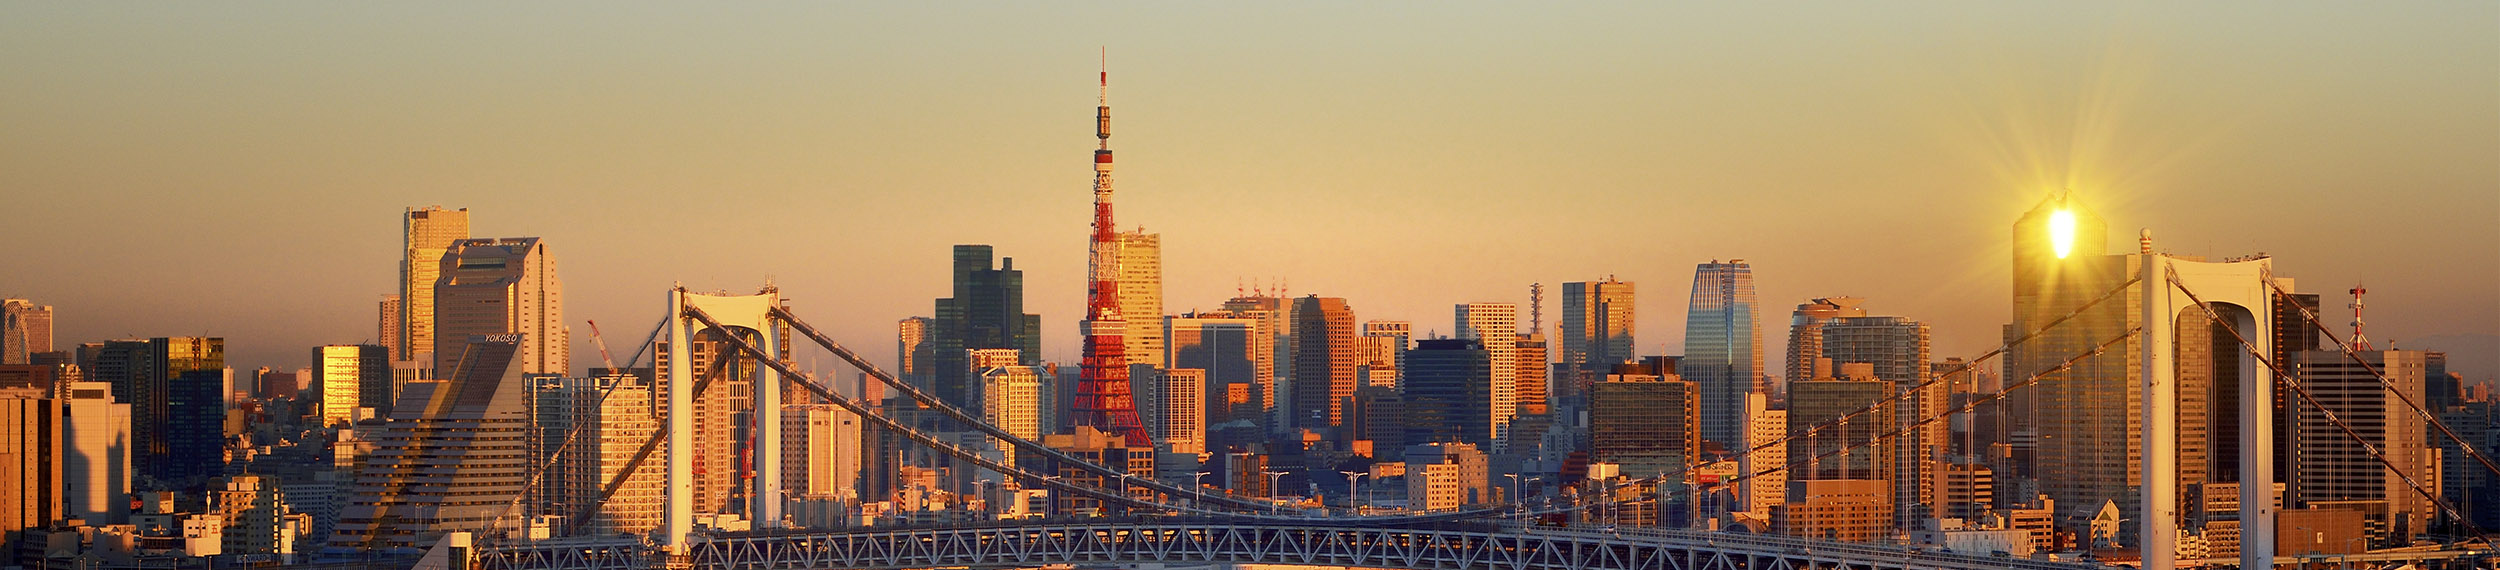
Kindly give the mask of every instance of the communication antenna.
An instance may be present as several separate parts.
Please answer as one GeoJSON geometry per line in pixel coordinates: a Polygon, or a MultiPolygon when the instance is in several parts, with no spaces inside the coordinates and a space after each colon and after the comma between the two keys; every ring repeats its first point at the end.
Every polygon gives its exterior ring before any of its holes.
{"type": "Polygon", "coordinates": [[[2368,351],[2375,350],[2370,342],[2364,334],[2365,325],[2363,315],[2365,305],[2363,299],[2367,292],[2366,287],[2356,283],[2356,287],[2348,291],[2354,297],[2349,307],[2353,310],[2353,335],[2351,341],[2352,350],[2361,351],[2368,351]]]}
{"type": "Polygon", "coordinates": [[[1531,283],[1531,326],[1527,329],[1533,334],[1541,331],[1542,287],[1541,283],[1531,283]]]}

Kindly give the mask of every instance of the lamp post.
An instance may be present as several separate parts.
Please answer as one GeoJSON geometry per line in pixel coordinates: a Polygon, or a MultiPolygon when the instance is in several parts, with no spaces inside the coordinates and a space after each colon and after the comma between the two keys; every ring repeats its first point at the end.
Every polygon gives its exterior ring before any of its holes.
{"type": "Polygon", "coordinates": [[[1514,511],[1514,516],[1523,511],[1519,509],[1521,503],[1520,496],[1522,487],[1520,481],[1520,476],[1516,473],[1507,473],[1503,475],[1513,482],[1514,491],[1508,502],[1512,505],[1514,511]]]}
{"type": "Polygon", "coordinates": [[[1279,471],[1262,471],[1262,474],[1267,476],[1271,479],[1271,483],[1268,489],[1271,508],[1271,512],[1282,512],[1277,500],[1277,493],[1281,478],[1286,473],[1279,471]]]}
{"type": "Polygon", "coordinates": [[[1193,498],[1202,503],[1206,487],[1203,483],[1203,478],[1214,473],[1206,471],[1197,471],[1193,479],[1194,485],[1193,490],[1193,498]]]}
{"type": "Polygon", "coordinates": [[[1349,491],[1348,495],[1349,501],[1354,503],[1355,510],[1358,515],[1362,514],[1364,504],[1369,501],[1358,500],[1359,480],[1369,473],[1358,471],[1339,471],[1349,477],[1349,491]]]}

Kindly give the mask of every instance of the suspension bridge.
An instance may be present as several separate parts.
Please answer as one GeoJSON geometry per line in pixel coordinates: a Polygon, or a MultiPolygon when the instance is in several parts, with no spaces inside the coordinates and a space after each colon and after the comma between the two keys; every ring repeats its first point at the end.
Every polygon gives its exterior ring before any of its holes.
{"type": "MultiPolygon", "coordinates": [[[[669,381],[664,409],[685,410],[739,354],[756,363],[756,406],[777,409],[784,382],[915,444],[1026,485],[1099,500],[1150,515],[1142,518],[1033,519],[938,527],[882,526],[827,529],[781,529],[779,421],[758,421],[751,532],[696,531],[693,527],[690,459],[692,414],[672,414],[601,496],[603,502],[663,443],[667,505],[660,530],[645,538],[564,538],[532,541],[493,536],[457,555],[471,567],[491,569],[692,567],[751,569],[787,569],[1269,564],[1425,569],[1504,568],[1515,570],[1704,569],[2085,568],[2093,564],[1756,534],[1643,528],[1525,524],[1545,517],[1660,500],[1683,489],[1622,498],[1620,490],[1647,485],[1681,485],[1690,474],[1878,413],[1922,390],[2041,337],[2103,303],[2124,297],[2138,306],[2140,324],[2116,331],[2040,370],[2022,371],[1998,390],[1860,442],[1745,473],[1725,485],[1791,470],[1890,440],[2020,390],[2112,350],[2140,350],[2144,452],[2141,528],[2176,528],[2177,347],[2171,319],[2190,310],[2222,325],[2251,358],[2241,358],[2241,402],[2271,402],[2276,385],[2298,395],[2301,405],[2326,411],[2273,356],[2271,336],[2240,331],[2273,331],[2279,289],[2265,257],[2209,264],[2146,250],[2135,277],[1958,368],[1781,440],[1758,443],[1732,457],[1565,494],[1471,510],[1388,516],[1364,516],[1320,510],[1279,512],[1268,502],[1135,477],[1027,440],[924,392],[867,362],[782,306],[776,293],[737,296],[668,291],[669,312],[650,340],[666,335],[668,379],[692,378],[689,342],[707,330],[731,349],[698,382],[669,381]],[[1029,456],[1118,483],[1109,489],[995,460],[880,413],[879,408],[825,388],[817,380],[781,362],[778,328],[784,326],[906,399],[1029,456]]],[[[2242,429],[2240,436],[2242,525],[2238,563],[2243,569],[2295,565],[2311,559],[2275,556],[2272,429],[2242,429]]],[[[2486,542],[2465,547],[2342,558],[2373,567],[2489,567],[2496,559],[2486,542]]],[[[2145,569],[2176,566],[2174,533],[2144,532],[2140,538],[2145,569]]],[[[2420,480],[2403,481],[2474,537],[2482,532],[2420,480]]],[[[2238,409],[2242,426],[2273,426],[2270,405],[2238,409]]],[[[2385,455],[2329,410],[2324,416],[2386,464],[2385,455]]],[[[2405,402],[2451,439],[2456,436],[2408,398],[2405,402]]],[[[2493,466],[2473,445],[2457,440],[2486,469],[2493,466]]],[[[2325,331],[2314,314],[2301,310],[2305,324],[2325,331]]]]}

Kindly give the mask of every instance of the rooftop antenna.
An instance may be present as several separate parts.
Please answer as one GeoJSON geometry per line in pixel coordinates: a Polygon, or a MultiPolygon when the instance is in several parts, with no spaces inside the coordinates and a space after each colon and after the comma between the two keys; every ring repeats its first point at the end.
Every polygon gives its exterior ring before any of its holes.
{"type": "Polygon", "coordinates": [[[2357,283],[2355,288],[2348,291],[2353,297],[2352,303],[2348,306],[2353,310],[2353,333],[2351,343],[2352,350],[2361,351],[2370,351],[2375,350],[2363,332],[2365,326],[2363,315],[2365,305],[2363,299],[2367,292],[2366,287],[2357,283]]]}
{"type": "Polygon", "coordinates": [[[1533,334],[1541,331],[1542,283],[1531,283],[1531,325],[1528,330],[1533,334]]]}

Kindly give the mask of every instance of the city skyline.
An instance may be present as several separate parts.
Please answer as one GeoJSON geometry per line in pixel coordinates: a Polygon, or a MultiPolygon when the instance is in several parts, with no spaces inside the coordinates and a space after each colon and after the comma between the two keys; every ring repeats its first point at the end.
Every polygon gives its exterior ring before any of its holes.
{"type": "MultiPolygon", "coordinates": [[[[2491,6],[2402,16],[2423,6],[2272,12],[2275,33],[2189,34],[2238,9],[1995,7],[1923,24],[1943,38],[1924,43],[1887,40],[1851,55],[1844,40],[1907,22],[1868,9],[1866,24],[1774,11],[1680,14],[1699,22],[1834,31],[1783,46],[1716,31],[1668,41],[1634,37],[1635,24],[1677,22],[1665,7],[1576,41],[1479,41],[1503,10],[1485,7],[1377,38],[1328,38],[1267,59],[1220,44],[1250,36],[1254,48],[1287,46],[1277,12],[1224,24],[1166,11],[1114,18],[1113,30],[1038,31],[1080,9],[1018,24],[994,13],[969,27],[1022,32],[1012,58],[995,43],[893,38],[937,23],[845,39],[804,29],[847,14],[769,23],[727,14],[685,23],[687,33],[726,39],[739,24],[766,27],[749,40],[675,55],[621,47],[653,14],[603,14],[578,23],[575,47],[530,43],[534,24],[573,14],[521,14],[515,29],[423,17],[392,34],[348,38],[383,18],[341,10],[158,31],[145,18],[76,6],[16,6],[0,23],[0,65],[26,71],[30,87],[0,95],[0,121],[23,126],[0,140],[0,186],[37,219],[0,228],[0,238],[31,245],[13,265],[82,268],[0,279],[0,295],[57,307],[55,348],[117,337],[224,336],[234,367],[303,367],[310,345],[374,342],[374,303],[390,292],[400,247],[392,218],[411,207],[470,208],[472,237],[540,237],[565,248],[568,319],[609,319],[615,348],[646,329],[668,284],[741,291],[772,278],[795,304],[853,346],[882,346],[896,321],[946,293],[948,247],[988,243],[1028,272],[1030,311],[1042,315],[1043,360],[1074,364],[1083,288],[1081,133],[1093,48],[1108,43],[1123,115],[1122,228],[1162,233],[1166,314],[1217,308],[1241,280],[1287,279],[1293,293],[1347,298],[1359,318],[1435,323],[1451,303],[1523,303],[1527,284],[1618,278],[1648,285],[1636,354],[1681,354],[1685,268],[1710,260],[1746,259],[1770,308],[1841,294],[1935,326],[1937,356],[1971,356],[1997,344],[2005,297],[2006,223],[2060,185],[2108,221],[2115,240],[2148,226],[2166,250],[2221,258],[2267,251],[2342,323],[2345,287],[2368,281],[2373,340],[2498,334],[2500,167],[2483,158],[2500,153],[2500,41],[2477,32],[2491,6]],[[1667,49],[1755,50],[1763,68],[1739,73],[1667,49]],[[1217,28],[1206,38],[1175,38],[1152,24],[1177,20],[1217,28]],[[734,254],[710,239],[782,238],[781,246],[734,254]],[[1863,98],[1820,97],[1806,80],[1868,87],[1863,98]],[[867,56],[879,37],[896,49],[937,51],[889,61],[867,56]],[[2002,54],[1952,56],[1956,42],[2003,42],[2002,54]],[[333,57],[268,58],[305,45],[346,48],[333,57]],[[414,85],[419,93],[340,105],[341,98],[414,85]],[[2241,69],[2213,68],[2270,48],[2285,56],[2241,69]],[[1867,235],[1865,215],[1895,220],[1899,233],[1867,235]],[[95,38],[122,39],[123,52],[71,49],[95,38]],[[686,117],[643,116],[669,102],[692,104],[686,117]],[[484,47],[457,47],[426,33],[473,35],[484,47]],[[2245,203],[2253,215],[2220,220],[2203,213],[2245,203]],[[755,57],[786,46],[825,46],[804,56],[755,57]],[[752,198],[670,204],[671,193],[752,198]],[[199,73],[203,61],[233,66],[236,78],[199,73]],[[1464,264],[1414,254],[1467,250],[1464,264]],[[717,94],[673,85],[684,81],[733,87],[717,94]],[[1836,69],[1871,65],[1890,79],[1836,69]],[[1652,221],[1613,212],[1660,211],[1652,221]]],[[[1353,7],[1321,29],[1396,21],[1353,7]]],[[[1577,13],[1524,18],[1535,30],[1592,19],[1577,13]]],[[[1763,342],[1784,347],[1785,330],[1769,326],[1763,342]]],[[[2458,362],[2474,381],[2494,373],[2458,362]]],[[[578,332],[571,352],[595,355],[578,332]]]]}

